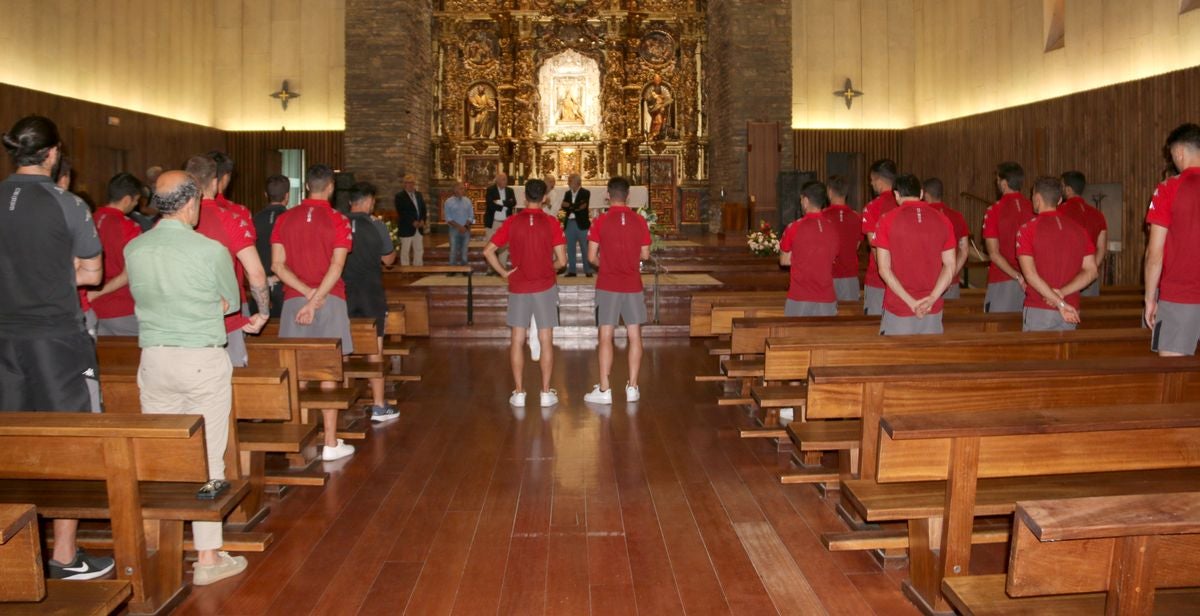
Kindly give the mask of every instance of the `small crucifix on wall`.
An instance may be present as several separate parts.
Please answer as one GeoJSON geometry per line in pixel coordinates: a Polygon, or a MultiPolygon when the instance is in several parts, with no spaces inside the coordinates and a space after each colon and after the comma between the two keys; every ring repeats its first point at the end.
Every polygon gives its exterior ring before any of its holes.
{"type": "Polygon", "coordinates": [[[848,77],[845,82],[842,90],[834,91],[832,95],[843,98],[847,109],[851,109],[855,98],[863,96],[864,93],[853,88],[852,80],[848,77]]]}
{"type": "Polygon", "coordinates": [[[287,80],[283,80],[281,89],[269,95],[280,101],[283,109],[285,112],[287,110],[289,101],[299,98],[302,94],[289,90],[289,84],[287,80]]]}

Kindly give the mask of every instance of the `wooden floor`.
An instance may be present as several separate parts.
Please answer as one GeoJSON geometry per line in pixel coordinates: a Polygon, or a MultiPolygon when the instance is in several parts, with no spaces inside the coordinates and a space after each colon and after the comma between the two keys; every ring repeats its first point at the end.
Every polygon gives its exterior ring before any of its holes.
{"type": "MultiPolygon", "coordinates": [[[[904,570],[883,570],[864,554],[830,554],[820,545],[819,532],[843,529],[832,508],[812,487],[778,485],[774,472],[780,460],[768,442],[739,440],[729,427],[745,421],[743,411],[716,407],[714,386],[692,384],[691,375],[712,370],[715,363],[697,343],[679,339],[648,340],[643,377],[643,400],[632,406],[618,400],[610,409],[590,408],[581,399],[596,380],[595,352],[589,349],[558,350],[554,383],[563,401],[553,409],[528,408],[516,413],[506,403],[510,380],[506,349],[499,342],[440,340],[422,344],[411,365],[425,380],[405,388],[401,420],[374,430],[352,458],[326,465],[332,476],[326,488],[300,488],[278,504],[260,529],[275,533],[275,543],[266,553],[250,555],[250,568],[244,576],[193,592],[176,614],[725,614],[916,614],[899,590],[904,570]]],[[[620,360],[614,382],[624,383],[625,370],[620,360]]],[[[532,387],[537,370],[529,365],[526,382],[532,387]]]]}

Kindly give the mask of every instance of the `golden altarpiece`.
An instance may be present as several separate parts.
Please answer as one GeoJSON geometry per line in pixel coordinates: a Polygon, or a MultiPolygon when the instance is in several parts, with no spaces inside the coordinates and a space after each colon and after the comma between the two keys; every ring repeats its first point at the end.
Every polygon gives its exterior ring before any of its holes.
{"type": "Polygon", "coordinates": [[[505,171],[516,185],[530,177],[554,176],[562,187],[571,173],[579,173],[585,186],[604,185],[611,176],[622,175],[648,188],[648,199],[663,226],[701,223],[701,197],[707,184],[705,98],[701,87],[705,38],[705,0],[441,0],[435,3],[434,26],[437,100],[432,135],[434,186],[444,191],[456,180],[465,180],[482,221],[483,193],[497,172],[505,171]]]}

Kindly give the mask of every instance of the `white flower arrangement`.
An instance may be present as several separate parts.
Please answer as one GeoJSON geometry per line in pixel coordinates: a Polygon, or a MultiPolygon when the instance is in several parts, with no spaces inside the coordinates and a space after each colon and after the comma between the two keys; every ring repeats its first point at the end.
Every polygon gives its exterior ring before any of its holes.
{"type": "Polygon", "coordinates": [[[656,252],[663,247],[663,229],[659,226],[657,213],[647,205],[642,207],[636,208],[635,212],[644,218],[648,225],[651,235],[652,240],[651,245],[651,253],[656,252]]]}
{"type": "Polygon", "coordinates": [[[779,244],[779,238],[776,233],[766,221],[762,221],[760,225],[759,230],[747,235],[747,244],[751,252],[758,256],[766,257],[778,255],[780,251],[779,244]]]}

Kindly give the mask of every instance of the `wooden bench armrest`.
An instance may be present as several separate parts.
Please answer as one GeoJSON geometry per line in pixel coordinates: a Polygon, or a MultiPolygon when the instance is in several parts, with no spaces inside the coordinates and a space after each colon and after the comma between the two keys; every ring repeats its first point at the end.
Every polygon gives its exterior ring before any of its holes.
{"type": "Polygon", "coordinates": [[[203,427],[203,418],[199,415],[149,415],[33,412],[0,412],[0,437],[59,437],[188,439],[203,427]]]}
{"type": "Polygon", "coordinates": [[[25,529],[29,522],[36,519],[36,507],[30,504],[20,503],[0,504],[0,545],[3,545],[25,529]]]}
{"type": "Polygon", "coordinates": [[[1034,410],[957,411],[886,415],[880,419],[880,428],[894,441],[968,437],[983,437],[1155,429],[1200,427],[1200,404],[1189,402],[1165,404],[1141,404],[1034,410]]]}
{"type": "Polygon", "coordinates": [[[1040,541],[1049,541],[1112,538],[1130,536],[1200,534],[1200,492],[1165,494],[1125,495],[1021,502],[1017,504],[1017,514],[1040,541]]]}

